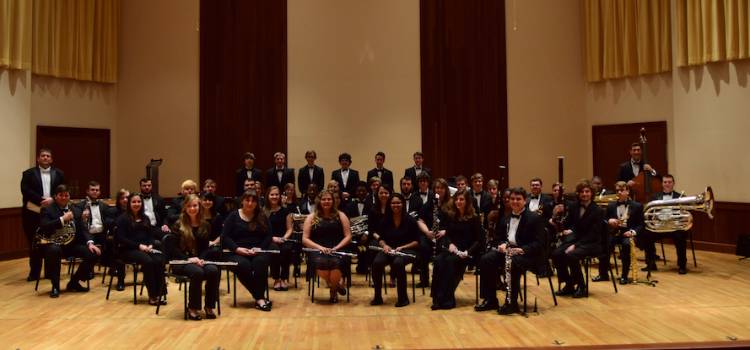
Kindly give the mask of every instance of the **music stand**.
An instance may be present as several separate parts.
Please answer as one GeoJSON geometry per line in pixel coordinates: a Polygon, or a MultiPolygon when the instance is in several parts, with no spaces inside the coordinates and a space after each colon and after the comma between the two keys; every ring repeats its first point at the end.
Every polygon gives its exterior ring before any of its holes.
{"type": "Polygon", "coordinates": [[[163,159],[151,159],[149,163],[146,166],[146,178],[152,180],[152,193],[158,196],[159,192],[159,166],[163,163],[163,159]]]}

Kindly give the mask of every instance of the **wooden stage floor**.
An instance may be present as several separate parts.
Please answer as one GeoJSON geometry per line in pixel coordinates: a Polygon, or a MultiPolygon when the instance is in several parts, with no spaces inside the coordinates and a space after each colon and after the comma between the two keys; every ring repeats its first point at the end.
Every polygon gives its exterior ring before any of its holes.
{"type": "MultiPolygon", "coordinates": [[[[33,290],[34,282],[26,282],[27,259],[0,262],[0,281],[2,288],[0,307],[0,347],[15,349],[52,349],[75,348],[118,349],[163,348],[231,349],[359,349],[549,347],[623,345],[633,347],[645,344],[660,348],[671,343],[707,343],[726,342],[726,346],[743,344],[750,339],[750,261],[740,261],[733,255],[698,251],[698,268],[691,267],[688,275],[677,275],[674,250],[670,245],[667,249],[668,265],[659,264],[659,271],[652,276],[660,283],[654,288],[643,285],[620,286],[619,294],[614,294],[611,283],[593,283],[589,299],[559,298],[559,306],[553,307],[548,285],[543,282],[539,288],[531,277],[528,292],[531,303],[537,298],[538,312],[528,316],[500,316],[493,312],[478,313],[473,311],[475,279],[470,273],[466,275],[457,292],[459,307],[452,310],[431,311],[429,293],[424,297],[418,289],[416,303],[397,309],[393,307],[395,290],[390,289],[383,306],[373,307],[368,304],[373,294],[362,275],[355,276],[350,302],[328,305],[326,289],[318,289],[321,300],[311,305],[302,279],[298,290],[272,293],[274,311],[266,313],[253,309],[248,291],[240,287],[237,307],[231,307],[231,295],[226,293],[226,281],[222,281],[222,315],[216,320],[182,321],[182,296],[175,283],[170,283],[169,305],[163,307],[160,316],[141,296],[139,305],[132,305],[132,286],[121,292],[113,291],[109,301],[105,300],[106,286],[100,285],[100,277],[92,281],[92,290],[87,293],[62,293],[59,299],[49,299],[49,281],[41,281],[39,293],[33,290]]],[[[62,287],[67,281],[67,275],[63,272],[62,287]]]]}

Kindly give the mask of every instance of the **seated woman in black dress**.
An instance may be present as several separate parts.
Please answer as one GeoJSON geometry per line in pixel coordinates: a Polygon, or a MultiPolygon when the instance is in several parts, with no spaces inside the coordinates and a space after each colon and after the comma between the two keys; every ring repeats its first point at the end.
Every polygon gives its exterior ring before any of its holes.
{"type": "Polygon", "coordinates": [[[231,252],[227,259],[238,263],[235,272],[242,285],[250,292],[255,300],[255,308],[264,311],[271,311],[271,302],[265,299],[265,290],[267,286],[268,268],[270,261],[270,255],[259,252],[260,249],[268,249],[271,242],[271,232],[270,223],[260,207],[258,193],[253,190],[248,190],[241,196],[241,208],[230,213],[224,223],[221,239],[223,248],[227,249],[231,252]]]}
{"type": "Polygon", "coordinates": [[[392,275],[396,278],[398,300],[395,306],[402,307],[409,304],[406,285],[406,274],[405,265],[413,262],[413,258],[397,254],[402,253],[415,255],[418,244],[419,232],[416,221],[404,211],[404,197],[400,194],[392,194],[387,201],[388,206],[384,217],[378,230],[377,245],[384,249],[375,256],[372,269],[374,288],[375,293],[370,305],[379,305],[383,303],[381,292],[381,288],[385,266],[390,264],[392,275]]]}
{"type": "Polygon", "coordinates": [[[337,293],[345,296],[346,290],[343,284],[342,271],[346,269],[345,264],[349,264],[349,259],[332,253],[348,246],[351,241],[351,234],[349,221],[346,215],[338,210],[336,200],[332,192],[325,190],[318,195],[314,212],[307,217],[303,225],[303,243],[306,247],[319,250],[319,252],[311,253],[311,260],[316,269],[318,275],[327,282],[330,289],[330,303],[337,303],[337,293]]]}
{"type": "Polygon", "coordinates": [[[471,203],[473,199],[467,190],[459,190],[454,195],[449,210],[446,214],[447,221],[444,225],[441,221],[441,226],[445,228],[445,236],[438,239],[439,252],[435,260],[433,271],[432,296],[433,300],[432,309],[450,309],[456,306],[455,291],[470,257],[478,252],[481,245],[482,230],[479,216],[475,212],[471,203]]]}
{"type": "Polygon", "coordinates": [[[271,276],[274,280],[273,289],[277,291],[288,291],[289,267],[292,255],[291,244],[284,241],[284,239],[290,238],[292,231],[292,218],[287,208],[283,206],[280,193],[279,188],[275,186],[270,186],[266,195],[266,204],[264,208],[264,213],[269,219],[271,227],[272,239],[273,244],[271,249],[280,249],[280,254],[272,254],[270,264],[271,276]]]}
{"type": "Polygon", "coordinates": [[[135,192],[128,197],[128,210],[118,218],[116,222],[117,229],[115,239],[120,246],[120,256],[126,261],[131,261],[140,265],[149,298],[149,304],[157,306],[164,282],[164,270],[165,258],[163,254],[154,252],[154,232],[159,230],[150,225],[150,220],[146,217],[141,195],[135,192]]]}
{"type": "Polygon", "coordinates": [[[183,206],[175,226],[172,230],[173,234],[165,236],[165,248],[170,258],[174,260],[187,260],[189,264],[172,266],[173,271],[178,274],[188,276],[190,280],[188,311],[190,320],[201,320],[200,310],[201,306],[202,282],[206,280],[205,311],[205,318],[210,319],[215,319],[216,315],[213,310],[218,298],[218,291],[220,279],[220,271],[216,265],[206,264],[204,260],[209,250],[209,245],[211,237],[211,224],[205,220],[204,211],[199,197],[194,194],[190,194],[185,198],[183,206]]]}

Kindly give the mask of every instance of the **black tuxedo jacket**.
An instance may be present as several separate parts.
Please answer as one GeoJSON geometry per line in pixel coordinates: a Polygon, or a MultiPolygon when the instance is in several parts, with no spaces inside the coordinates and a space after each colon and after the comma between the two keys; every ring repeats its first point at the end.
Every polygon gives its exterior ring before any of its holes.
{"type": "MultiPolygon", "coordinates": [[[[630,160],[620,164],[619,168],[618,177],[618,181],[626,181],[626,182],[635,178],[630,160]]],[[[640,161],[640,168],[643,172],[644,161],[640,161]]],[[[656,172],[651,176],[659,176],[656,172]]]]}
{"type": "Polygon", "coordinates": [[[387,185],[393,192],[394,188],[394,180],[392,171],[385,168],[382,169],[382,176],[378,176],[378,168],[374,168],[369,170],[367,174],[367,178],[366,180],[369,184],[369,180],[373,177],[380,177],[382,185],[387,185]]]}
{"type": "MultiPolygon", "coordinates": [[[[520,221],[517,229],[515,238],[517,247],[523,249],[524,255],[535,260],[540,260],[544,246],[545,238],[545,222],[544,218],[529,210],[525,210],[521,213],[520,221]]],[[[500,219],[495,228],[495,233],[492,246],[495,247],[503,243],[508,243],[508,237],[509,223],[511,219],[511,215],[507,215],[500,219]]]]}
{"type": "Polygon", "coordinates": [[[314,167],[312,181],[309,176],[308,166],[306,165],[298,169],[298,175],[297,179],[298,183],[298,189],[300,193],[306,193],[308,187],[311,182],[317,185],[319,191],[323,189],[324,185],[325,177],[323,168],[316,165],[314,167]]]}
{"type": "MultiPolygon", "coordinates": [[[[169,225],[169,214],[166,202],[163,198],[157,195],[152,194],[151,197],[155,215],[156,217],[156,223],[155,227],[158,228],[164,225],[169,225]]],[[[173,201],[181,200],[181,197],[176,197],[173,201]]],[[[142,197],[144,203],[146,199],[142,197]]]]}
{"type": "MultiPolygon", "coordinates": [[[[540,204],[542,207],[542,215],[545,221],[551,218],[554,205],[554,201],[552,196],[542,193],[540,195],[540,204]]],[[[529,194],[529,198],[527,198],[527,202],[524,207],[529,210],[529,204],[531,200],[531,194],[529,194]]]]}
{"type": "Polygon", "coordinates": [[[422,197],[420,193],[417,188],[417,190],[413,192],[412,197],[414,197],[418,198],[421,202],[422,203],[422,207],[426,206],[427,204],[433,202],[435,197],[435,193],[431,190],[427,190],[427,200],[425,201],[422,200],[422,197]]]}
{"type": "Polygon", "coordinates": [[[348,201],[344,210],[344,213],[348,216],[346,217],[352,218],[357,217],[363,215],[367,215],[371,212],[373,207],[372,202],[365,199],[364,201],[360,202],[364,204],[362,211],[360,213],[358,204],[360,203],[359,199],[353,199],[355,200],[348,201]]]}
{"type": "MultiPolygon", "coordinates": [[[[40,204],[43,199],[43,188],[40,168],[37,166],[28,169],[23,172],[21,181],[22,203],[23,209],[26,210],[26,206],[29,201],[40,207],[40,204]]],[[[64,175],[62,171],[51,166],[50,175],[50,192],[52,193],[57,186],[64,183],[64,175]]]]}
{"type": "Polygon", "coordinates": [[[569,243],[573,243],[578,247],[591,250],[592,254],[601,250],[601,241],[603,236],[605,224],[603,210],[592,200],[586,208],[583,216],[579,216],[581,204],[577,201],[568,206],[568,212],[563,225],[565,229],[569,229],[573,231],[568,237],[564,237],[564,242],[569,243]]]}
{"type": "Polygon", "coordinates": [[[478,207],[477,202],[474,196],[476,194],[473,190],[469,189],[469,193],[472,199],[472,204],[477,214],[481,213],[486,214],[491,210],[492,201],[491,196],[487,191],[482,190],[480,194],[480,202],[478,207]]]}
{"type": "MultiPolygon", "coordinates": [[[[51,234],[58,229],[62,229],[63,225],[60,219],[64,214],[64,210],[55,203],[46,208],[42,208],[39,228],[41,232],[48,235],[51,234]]],[[[81,219],[82,212],[76,206],[69,204],[68,208],[73,212],[74,218],[73,222],[75,226],[76,232],[74,241],[71,243],[81,244],[85,245],[87,241],[92,240],[91,236],[83,229],[84,225],[81,219]]]]}
{"type": "MultiPolygon", "coordinates": [[[[243,167],[236,170],[235,179],[235,196],[239,197],[243,194],[244,190],[244,182],[248,179],[247,172],[248,170],[243,167]]],[[[257,169],[256,167],[251,170],[252,179],[259,181],[264,181],[261,170],[257,169]]]]}
{"type": "Polygon", "coordinates": [[[404,209],[408,212],[406,213],[411,213],[415,212],[418,213],[420,212],[423,205],[421,198],[418,194],[413,193],[412,192],[410,196],[406,201],[404,209]]]}
{"type": "MultiPolygon", "coordinates": [[[[114,226],[114,222],[116,219],[116,210],[114,210],[114,207],[109,207],[104,201],[100,199],[98,204],[103,224],[104,232],[108,232],[114,226]]],[[[89,199],[83,199],[74,205],[78,211],[82,214],[86,207],[89,199]]],[[[91,220],[92,216],[89,216],[89,221],[91,220]]],[[[84,225],[87,223],[82,221],[84,225]]]]}
{"type": "Polygon", "coordinates": [[[298,205],[299,211],[303,214],[309,214],[312,212],[315,205],[315,199],[308,201],[308,198],[305,196],[300,199],[298,205]]]}
{"type": "MultiPolygon", "coordinates": [[[[621,231],[635,230],[637,236],[643,232],[644,225],[643,206],[638,202],[631,200],[624,203],[628,206],[628,211],[627,228],[621,231]]],[[[618,202],[612,202],[608,204],[606,211],[606,219],[619,219],[617,212],[618,202]]]]}
{"type": "MultiPolygon", "coordinates": [[[[417,184],[417,178],[416,171],[414,166],[407,168],[404,173],[404,177],[408,177],[412,179],[413,184],[416,188],[417,184]]],[[[422,171],[425,172],[432,177],[432,173],[430,168],[423,166],[422,167],[422,171]]]]}
{"type": "Polygon", "coordinates": [[[272,167],[266,171],[266,178],[264,183],[266,189],[272,186],[277,186],[282,194],[284,190],[284,186],[288,183],[295,184],[295,180],[294,169],[286,167],[282,169],[282,177],[280,182],[279,180],[276,168],[272,167]]]}
{"type": "Polygon", "coordinates": [[[331,179],[337,181],[341,192],[346,192],[353,196],[356,191],[356,188],[360,180],[358,172],[356,170],[349,168],[349,172],[347,182],[345,187],[341,173],[341,169],[338,169],[332,172],[331,179]]]}

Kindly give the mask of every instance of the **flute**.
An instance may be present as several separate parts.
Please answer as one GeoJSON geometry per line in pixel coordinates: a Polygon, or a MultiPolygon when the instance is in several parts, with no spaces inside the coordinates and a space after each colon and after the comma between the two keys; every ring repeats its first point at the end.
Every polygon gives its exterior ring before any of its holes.
{"type": "Polygon", "coordinates": [[[289,238],[285,238],[281,237],[281,239],[283,242],[300,243],[300,240],[289,238]]]}
{"type": "MultiPolygon", "coordinates": [[[[225,261],[204,261],[204,265],[208,265],[208,264],[220,266],[237,266],[238,264],[237,262],[225,261]]],[[[193,263],[187,260],[170,260],[169,263],[171,265],[185,265],[193,263]]]]}
{"type": "MultiPolygon", "coordinates": [[[[412,258],[416,258],[416,255],[410,254],[395,250],[390,250],[390,251],[385,254],[387,254],[396,256],[400,256],[412,258]]],[[[369,246],[368,249],[371,250],[377,251],[381,251],[385,252],[383,248],[376,246],[369,246]]]]}
{"type": "MultiPolygon", "coordinates": [[[[350,257],[356,257],[357,255],[352,253],[337,251],[332,251],[331,254],[350,257]]],[[[311,248],[303,248],[303,251],[308,252],[318,252],[322,254],[323,252],[317,249],[311,248]]]]}
{"type": "MultiPolygon", "coordinates": [[[[269,250],[259,249],[253,250],[256,248],[250,248],[250,249],[255,251],[255,253],[263,253],[276,254],[280,254],[281,251],[279,250],[269,250]]],[[[228,249],[223,249],[222,252],[227,253],[231,253],[233,252],[228,249]]]]}

